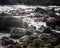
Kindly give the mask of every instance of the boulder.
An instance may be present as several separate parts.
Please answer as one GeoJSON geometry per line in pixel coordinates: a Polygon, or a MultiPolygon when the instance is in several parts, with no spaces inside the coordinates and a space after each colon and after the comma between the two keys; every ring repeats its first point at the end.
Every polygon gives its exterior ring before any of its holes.
{"type": "Polygon", "coordinates": [[[19,38],[26,35],[26,29],[22,28],[12,28],[10,32],[10,36],[13,38],[19,38]]]}

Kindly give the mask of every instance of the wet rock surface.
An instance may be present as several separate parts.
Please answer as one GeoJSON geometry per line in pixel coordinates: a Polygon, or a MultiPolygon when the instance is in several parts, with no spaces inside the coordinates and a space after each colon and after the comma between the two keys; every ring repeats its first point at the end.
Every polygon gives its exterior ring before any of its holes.
{"type": "Polygon", "coordinates": [[[40,33],[40,34],[37,34],[37,36],[35,36],[32,34],[31,35],[25,35],[26,36],[20,37],[19,41],[15,41],[12,38],[9,37],[4,37],[1,39],[2,40],[2,45],[5,46],[5,48],[17,48],[18,47],[18,48],[28,48],[28,47],[31,48],[31,47],[34,47],[34,48],[40,48],[40,47],[43,47],[43,48],[56,48],[56,47],[59,47],[59,44],[60,44],[59,40],[60,40],[60,35],[56,33],[56,34],[54,32],[50,34],[47,33],[40,33]],[[56,34],[57,34],[57,35],[56,34]]]}
{"type": "Polygon", "coordinates": [[[60,23],[60,16],[59,18],[60,15],[55,14],[56,12],[56,8],[55,7],[51,7],[52,9],[51,8],[50,10],[50,6],[48,10],[46,6],[44,9],[40,7],[33,7],[35,8],[29,7],[28,9],[28,7],[24,9],[22,7],[22,10],[19,6],[18,10],[16,7],[17,10],[13,10],[13,8],[11,12],[11,10],[7,11],[7,14],[11,13],[9,14],[12,16],[6,15],[5,14],[6,11],[2,11],[2,15],[0,12],[1,17],[0,15],[0,32],[5,33],[10,33],[7,35],[2,34],[4,35],[2,35],[0,34],[2,37],[0,39],[0,45],[4,47],[5,48],[59,48],[60,46],[60,30],[59,32],[60,28],[60,24],[57,23],[60,23]],[[7,30],[9,31],[6,31],[7,30]],[[4,31],[6,32],[3,32],[4,31]]]}
{"type": "Polygon", "coordinates": [[[18,38],[26,35],[26,29],[22,28],[12,28],[11,33],[10,31],[10,36],[14,38],[18,38]]]}

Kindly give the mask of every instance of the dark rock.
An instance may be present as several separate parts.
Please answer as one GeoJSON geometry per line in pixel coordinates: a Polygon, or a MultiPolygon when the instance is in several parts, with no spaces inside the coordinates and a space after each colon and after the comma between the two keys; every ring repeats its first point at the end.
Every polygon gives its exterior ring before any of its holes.
{"type": "Polygon", "coordinates": [[[45,14],[46,12],[47,11],[41,8],[37,7],[34,12],[38,12],[42,14],[45,14]]]}
{"type": "Polygon", "coordinates": [[[21,48],[21,44],[17,42],[15,45],[15,48],[21,48]]]}
{"type": "Polygon", "coordinates": [[[37,39],[33,41],[33,43],[35,47],[36,48],[40,48],[41,46],[41,41],[38,39],[37,39]]]}
{"type": "Polygon", "coordinates": [[[30,35],[34,33],[28,30],[26,31],[26,35],[30,35]]]}
{"type": "Polygon", "coordinates": [[[2,37],[1,41],[2,39],[2,45],[7,46],[5,45],[13,44],[15,42],[8,37],[2,37]]]}
{"type": "Polygon", "coordinates": [[[49,33],[47,34],[52,33],[53,33],[53,32],[50,27],[46,27],[43,32],[44,33],[49,33]]]}
{"type": "Polygon", "coordinates": [[[40,30],[36,30],[33,32],[40,34],[42,32],[40,30]]]}
{"type": "Polygon", "coordinates": [[[27,42],[29,40],[29,36],[27,35],[24,36],[19,39],[20,42],[27,42]]]}
{"type": "Polygon", "coordinates": [[[60,19],[60,17],[56,16],[57,17],[52,17],[49,19],[47,19],[47,22],[46,22],[48,26],[50,26],[52,29],[59,29],[60,23],[59,17],[60,19]],[[56,28],[56,27],[57,27],[58,28],[56,28]]]}
{"type": "Polygon", "coordinates": [[[53,8],[50,10],[47,9],[47,13],[50,17],[54,17],[58,15],[54,14],[56,13],[55,9],[53,8]]]}
{"type": "Polygon", "coordinates": [[[11,33],[10,31],[10,36],[13,38],[19,38],[26,35],[26,29],[22,28],[12,28],[11,33]]]}

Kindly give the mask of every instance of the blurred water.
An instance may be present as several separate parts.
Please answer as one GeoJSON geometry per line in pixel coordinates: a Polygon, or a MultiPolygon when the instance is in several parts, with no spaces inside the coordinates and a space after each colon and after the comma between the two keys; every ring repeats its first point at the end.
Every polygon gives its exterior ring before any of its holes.
{"type": "Polygon", "coordinates": [[[5,36],[7,37],[11,35],[8,33],[0,33],[0,39],[5,36]]]}

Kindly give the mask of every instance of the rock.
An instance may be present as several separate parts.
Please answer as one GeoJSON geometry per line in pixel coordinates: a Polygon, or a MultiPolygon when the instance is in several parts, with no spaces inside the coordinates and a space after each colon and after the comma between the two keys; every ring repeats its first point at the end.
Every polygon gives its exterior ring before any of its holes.
{"type": "Polygon", "coordinates": [[[55,48],[60,48],[60,43],[59,45],[55,46],[55,48]]]}
{"type": "Polygon", "coordinates": [[[53,32],[49,26],[48,26],[44,29],[43,33],[47,33],[50,34],[48,33],[53,33],[53,32]]]}
{"type": "Polygon", "coordinates": [[[27,42],[29,40],[29,36],[27,35],[24,36],[19,39],[20,42],[27,42]]]}
{"type": "Polygon", "coordinates": [[[3,12],[1,14],[0,12],[0,16],[11,16],[7,13],[3,12]]]}
{"type": "Polygon", "coordinates": [[[55,41],[52,41],[51,44],[55,46],[59,44],[60,44],[60,40],[59,42],[60,38],[60,36],[56,37],[55,41]]]}
{"type": "MultiPolygon", "coordinates": [[[[49,42],[49,38],[50,38],[49,34],[43,33],[42,33],[39,38],[40,38],[40,40],[44,43],[48,43],[49,42]]],[[[44,45],[44,44],[43,43],[43,45],[44,45]]]]}
{"type": "Polygon", "coordinates": [[[17,42],[15,45],[15,48],[21,48],[21,44],[17,42]]]}
{"type": "Polygon", "coordinates": [[[50,17],[54,17],[58,15],[55,14],[55,8],[53,8],[49,10],[47,8],[47,13],[50,17]]]}
{"type": "Polygon", "coordinates": [[[48,22],[52,23],[56,21],[57,20],[53,17],[49,17],[47,20],[47,22],[48,22]]]}
{"type": "Polygon", "coordinates": [[[0,0],[0,4],[3,5],[15,5],[19,3],[20,4],[33,5],[41,5],[46,6],[51,5],[55,5],[59,6],[60,4],[60,0],[29,0],[31,1],[27,0],[11,0],[13,1],[8,0],[7,2],[7,0],[3,1],[5,0],[0,0]]]}
{"type": "Polygon", "coordinates": [[[18,10],[10,10],[8,13],[12,16],[19,16],[20,15],[18,10]]]}
{"type": "Polygon", "coordinates": [[[26,29],[22,28],[12,28],[10,32],[10,36],[13,38],[19,38],[26,35],[26,29]]]}
{"type": "Polygon", "coordinates": [[[37,37],[31,36],[29,36],[29,38],[27,42],[29,44],[33,42],[37,37]]]}
{"type": "Polygon", "coordinates": [[[33,41],[33,43],[35,47],[36,48],[40,48],[41,46],[41,41],[38,39],[37,39],[33,41]]]}
{"type": "Polygon", "coordinates": [[[2,45],[7,46],[5,45],[14,44],[14,41],[12,40],[8,37],[2,37],[1,41],[2,39],[2,45]]]}
{"type": "Polygon", "coordinates": [[[42,32],[40,30],[36,30],[33,32],[40,34],[42,32]]]}
{"type": "Polygon", "coordinates": [[[30,35],[34,33],[33,32],[29,30],[27,30],[26,33],[26,35],[30,35]]]}
{"type": "Polygon", "coordinates": [[[14,48],[16,47],[12,44],[5,46],[5,48],[14,48]]]}
{"type": "Polygon", "coordinates": [[[47,43],[49,44],[45,44],[44,47],[45,48],[54,48],[51,44],[47,43]]]}
{"type": "Polygon", "coordinates": [[[42,14],[45,14],[46,12],[47,11],[41,8],[37,7],[34,12],[38,12],[42,14]]]}
{"type": "Polygon", "coordinates": [[[28,48],[34,48],[36,47],[32,44],[34,43],[30,43],[27,47],[28,48]]]}

